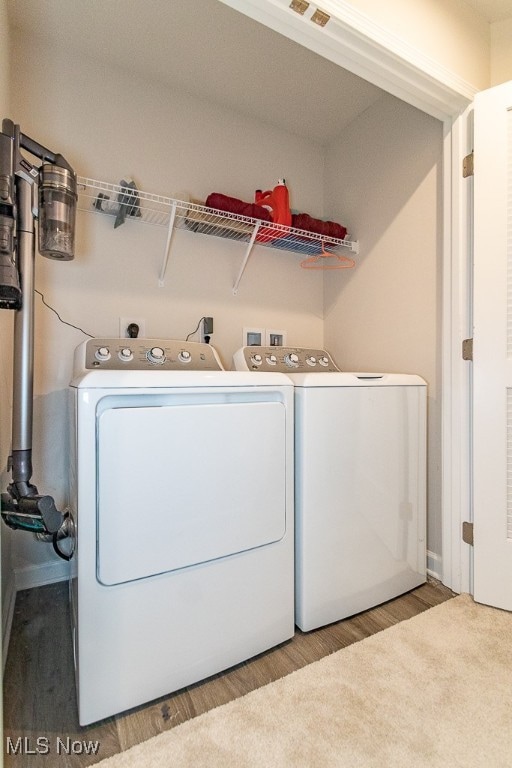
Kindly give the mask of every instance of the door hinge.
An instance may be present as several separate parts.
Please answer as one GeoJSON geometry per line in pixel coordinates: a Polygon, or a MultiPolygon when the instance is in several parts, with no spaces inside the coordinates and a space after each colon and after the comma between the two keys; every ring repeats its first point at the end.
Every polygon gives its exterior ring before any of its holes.
{"type": "Polygon", "coordinates": [[[472,546],[474,545],[474,524],[471,522],[466,522],[466,521],[462,523],[462,538],[465,543],[472,546]]]}
{"type": "Polygon", "coordinates": [[[330,19],[330,15],[323,11],[317,8],[311,17],[311,21],[323,28],[327,24],[330,19]]]}
{"type": "Polygon", "coordinates": [[[474,152],[472,151],[471,153],[464,157],[463,162],[463,166],[462,171],[463,179],[474,175],[474,152]]]}
{"type": "Polygon", "coordinates": [[[306,0],[293,0],[290,4],[290,9],[296,12],[302,16],[309,7],[309,2],[306,0]]]}
{"type": "Polygon", "coordinates": [[[462,346],[462,356],[463,360],[469,361],[473,361],[473,338],[463,339],[462,346]]]}

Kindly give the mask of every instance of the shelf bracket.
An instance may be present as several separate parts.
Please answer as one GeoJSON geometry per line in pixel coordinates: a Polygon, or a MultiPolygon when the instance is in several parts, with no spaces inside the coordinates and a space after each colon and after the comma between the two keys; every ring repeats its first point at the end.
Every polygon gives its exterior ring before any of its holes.
{"type": "Polygon", "coordinates": [[[164,286],[164,279],[167,267],[169,256],[171,242],[176,214],[177,202],[173,201],[171,205],[170,216],[167,233],[166,245],[158,284],[159,288],[164,286]]]}
{"type": "Polygon", "coordinates": [[[259,220],[255,225],[254,230],[252,233],[249,243],[248,243],[246,252],[242,263],[236,280],[233,287],[233,293],[235,296],[238,292],[239,285],[243,274],[247,265],[251,252],[255,242],[256,237],[260,227],[261,222],[259,220]]]}

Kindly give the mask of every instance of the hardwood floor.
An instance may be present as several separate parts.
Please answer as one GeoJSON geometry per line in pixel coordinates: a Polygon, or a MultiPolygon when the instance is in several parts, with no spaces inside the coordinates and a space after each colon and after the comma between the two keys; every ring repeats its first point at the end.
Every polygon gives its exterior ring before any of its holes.
{"type": "Polygon", "coordinates": [[[218,675],[150,703],[84,728],[78,725],[75,691],[67,584],[62,582],[18,593],[4,680],[4,710],[5,768],[73,768],[88,766],[279,678],[312,662],[451,598],[453,593],[438,582],[429,582],[405,595],[366,612],[309,633],[297,632],[290,641],[218,675]]]}

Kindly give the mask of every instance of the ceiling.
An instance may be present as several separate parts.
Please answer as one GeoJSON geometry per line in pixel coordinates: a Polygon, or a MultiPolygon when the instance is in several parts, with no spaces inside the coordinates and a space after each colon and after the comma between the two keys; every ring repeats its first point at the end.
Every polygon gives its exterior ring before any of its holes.
{"type": "MultiPolygon", "coordinates": [[[[42,37],[55,46],[83,55],[146,78],[159,81],[172,88],[212,102],[322,144],[328,144],[353,120],[384,95],[381,90],[302,46],[215,0],[114,0],[7,0],[10,24],[21,31],[42,37]]],[[[490,21],[512,15],[512,0],[464,0],[490,21]]]]}
{"type": "Polygon", "coordinates": [[[292,41],[215,0],[153,0],[141,3],[137,0],[7,0],[11,26],[45,38],[51,43],[166,84],[172,88],[207,100],[323,144],[330,142],[345,126],[383,95],[376,87],[292,41]]]}

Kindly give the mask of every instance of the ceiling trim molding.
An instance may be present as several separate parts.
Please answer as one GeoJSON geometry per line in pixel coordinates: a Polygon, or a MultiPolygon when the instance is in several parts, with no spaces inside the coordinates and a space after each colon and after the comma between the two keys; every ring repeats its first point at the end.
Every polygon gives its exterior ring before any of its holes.
{"type": "Polygon", "coordinates": [[[289,8],[290,0],[220,0],[221,2],[280,33],[399,98],[443,121],[454,119],[471,103],[478,89],[425,55],[403,40],[374,22],[345,0],[322,0],[321,10],[329,14],[331,18],[323,28],[310,19],[317,8],[312,2],[303,16],[289,8]]]}

